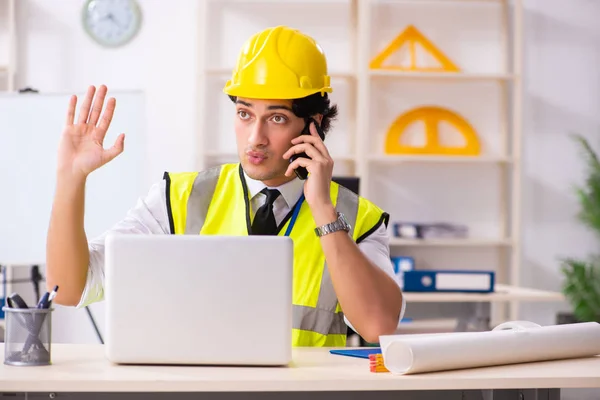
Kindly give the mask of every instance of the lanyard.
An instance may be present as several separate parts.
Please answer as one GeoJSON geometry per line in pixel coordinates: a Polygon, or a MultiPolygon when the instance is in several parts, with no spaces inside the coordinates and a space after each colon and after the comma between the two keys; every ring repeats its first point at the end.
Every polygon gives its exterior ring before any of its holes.
{"type": "Polygon", "coordinates": [[[289,236],[292,230],[295,223],[300,210],[302,204],[304,200],[304,194],[302,194],[295,207],[294,210],[293,214],[288,225],[288,227],[286,231],[285,236],[289,236]]]}

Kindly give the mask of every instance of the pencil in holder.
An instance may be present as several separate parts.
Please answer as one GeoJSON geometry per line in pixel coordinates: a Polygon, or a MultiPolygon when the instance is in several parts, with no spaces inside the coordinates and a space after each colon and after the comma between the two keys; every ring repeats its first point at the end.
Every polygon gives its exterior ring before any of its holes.
{"type": "Polygon", "coordinates": [[[38,366],[51,364],[51,332],[52,314],[53,308],[42,309],[34,308],[20,308],[2,307],[5,314],[5,344],[4,363],[8,365],[23,366],[38,366]]]}

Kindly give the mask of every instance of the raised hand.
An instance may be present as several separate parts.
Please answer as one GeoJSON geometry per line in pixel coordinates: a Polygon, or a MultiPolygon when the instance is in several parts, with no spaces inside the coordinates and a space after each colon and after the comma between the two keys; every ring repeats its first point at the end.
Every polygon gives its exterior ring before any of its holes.
{"type": "Polygon", "coordinates": [[[121,153],[124,148],[124,133],[120,134],[112,147],[105,149],[103,143],[114,113],[116,102],[115,98],[109,98],[103,113],[104,102],[107,91],[106,86],[102,85],[97,89],[93,86],[89,86],[78,117],[75,120],[75,113],[77,102],[77,96],[73,95],[70,100],[66,120],[66,124],[61,137],[58,152],[58,169],[60,173],[71,175],[75,178],[85,179],[91,172],[109,162],[121,153]]]}

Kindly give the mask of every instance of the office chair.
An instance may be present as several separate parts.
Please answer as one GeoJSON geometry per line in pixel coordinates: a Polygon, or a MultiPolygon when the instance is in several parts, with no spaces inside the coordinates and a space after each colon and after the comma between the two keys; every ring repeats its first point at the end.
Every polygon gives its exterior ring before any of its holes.
{"type": "Polygon", "coordinates": [[[343,186],[358,195],[359,194],[360,180],[358,177],[343,176],[337,176],[339,177],[333,176],[332,180],[342,186],[343,186]]]}

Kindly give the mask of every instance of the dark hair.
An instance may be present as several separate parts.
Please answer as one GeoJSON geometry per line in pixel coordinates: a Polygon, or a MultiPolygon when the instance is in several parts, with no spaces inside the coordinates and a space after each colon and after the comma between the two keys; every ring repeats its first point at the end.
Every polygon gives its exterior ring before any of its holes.
{"type": "MultiPolygon", "coordinates": [[[[306,119],[317,114],[322,114],[323,116],[321,123],[321,128],[326,135],[331,127],[332,120],[335,120],[338,114],[338,109],[336,104],[332,105],[327,93],[322,94],[317,93],[301,98],[292,100],[292,110],[295,115],[300,118],[306,119]]],[[[229,95],[229,98],[235,103],[237,99],[235,96],[229,95]]]]}

